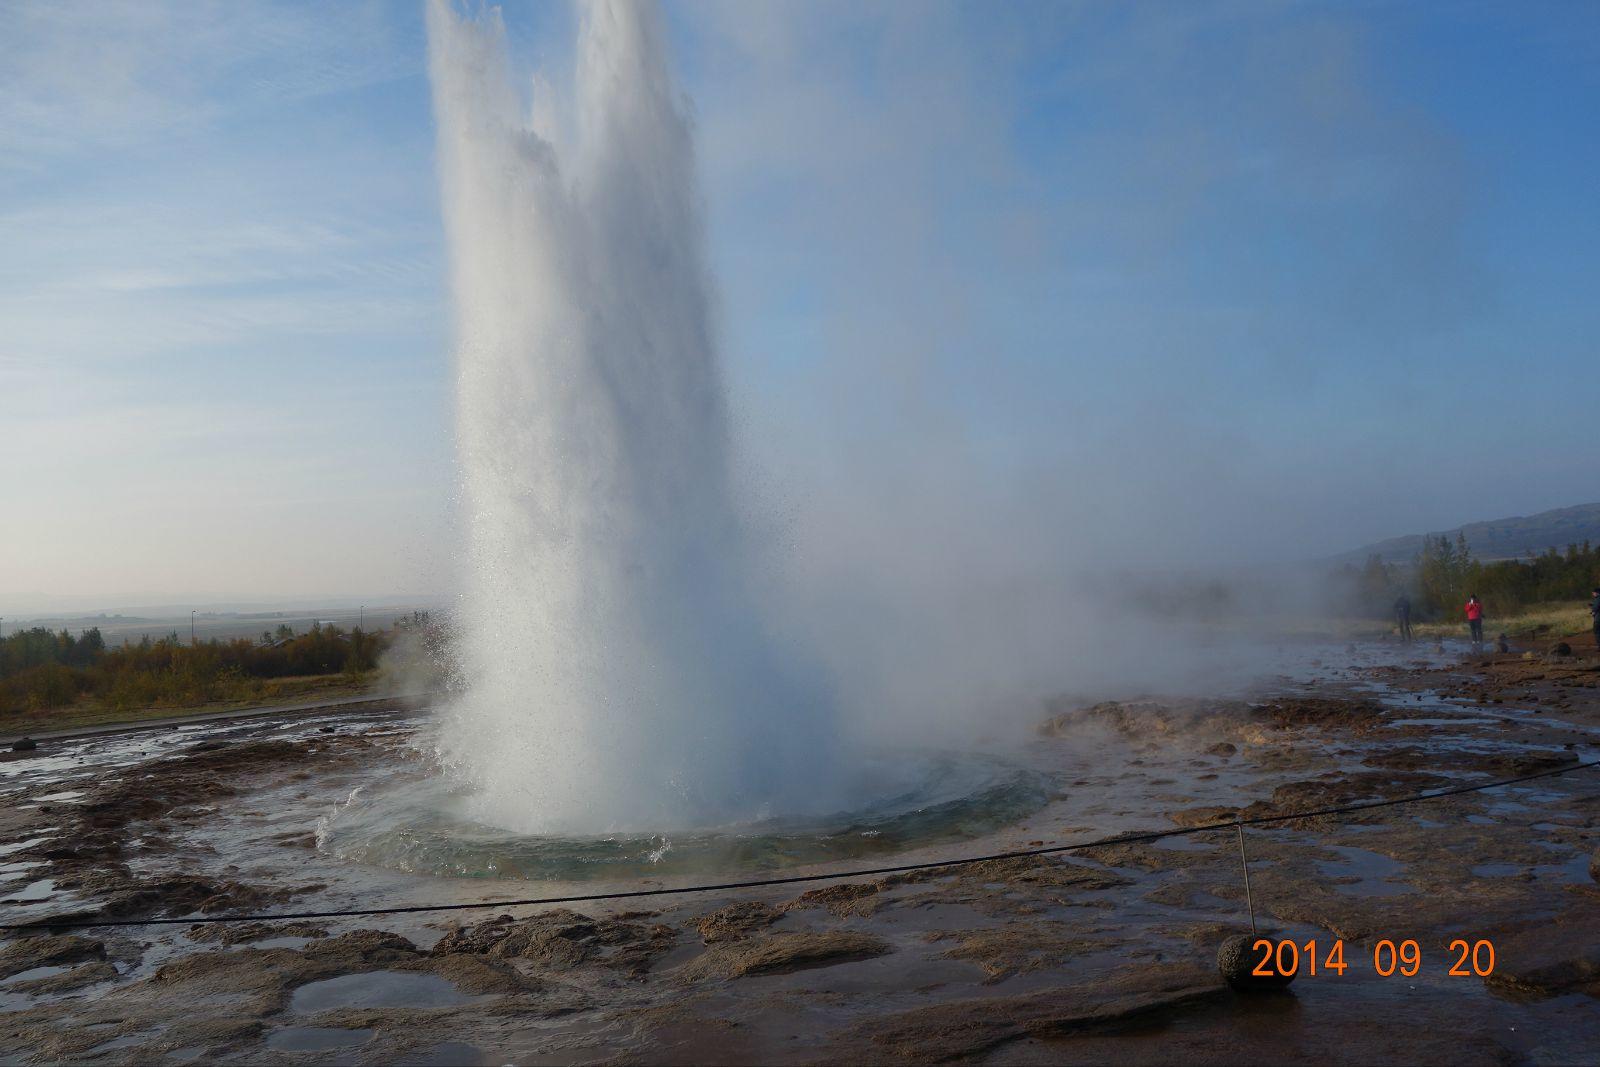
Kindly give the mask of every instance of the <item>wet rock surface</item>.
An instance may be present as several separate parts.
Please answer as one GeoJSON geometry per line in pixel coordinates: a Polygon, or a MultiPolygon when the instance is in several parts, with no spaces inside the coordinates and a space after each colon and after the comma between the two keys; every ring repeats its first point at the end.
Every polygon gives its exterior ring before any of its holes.
{"type": "Polygon", "coordinates": [[[647,970],[656,958],[669,951],[678,933],[669,926],[609,918],[595,918],[567,909],[557,909],[521,921],[504,915],[445,935],[435,946],[435,952],[482,954],[493,958],[521,960],[541,969],[562,969],[590,963],[637,975],[647,970]]]}
{"type": "Polygon", "coordinates": [[[314,754],[302,745],[281,741],[264,741],[238,744],[204,744],[188,753],[143,765],[137,774],[130,774],[96,788],[78,808],[79,824],[86,831],[118,830],[137,820],[182,813],[188,807],[235,795],[248,775],[265,772],[285,763],[301,761],[314,754]]]}
{"type": "MultiPolygon", "coordinates": [[[[1228,986],[1254,954],[1221,948],[1248,926],[1236,834],[1230,825],[1175,837],[746,893],[664,898],[660,912],[593,906],[476,913],[462,924],[431,916],[221,924],[15,936],[0,944],[0,992],[13,1007],[0,1031],[0,1057],[17,1062],[302,1062],[335,1054],[341,1062],[514,1061],[787,1062],[1325,1062],[1329,1059],[1579,1063],[1600,1039],[1600,808],[1582,771],[1485,792],[1245,828],[1257,921],[1299,944],[1343,937],[1347,976],[1299,976],[1287,992],[1238,994],[1228,986]],[[1403,981],[1373,973],[1376,943],[1411,938],[1422,946],[1422,971],[1403,981]],[[1497,959],[1490,975],[1448,976],[1453,938],[1493,941],[1497,959]]],[[[1369,663],[1359,646],[1348,666],[1243,698],[1057,701],[1029,751],[1060,783],[1051,806],[1008,831],[908,855],[908,862],[1305,812],[1569,767],[1600,752],[1600,660],[1491,654],[1461,662],[1369,663]]],[[[536,895],[519,884],[432,881],[396,899],[392,872],[338,897],[341,875],[318,847],[317,813],[412,759],[409,734],[310,724],[296,734],[189,740],[110,768],[69,791],[43,781],[0,815],[0,843],[18,866],[13,916],[183,916],[417,902],[536,895]],[[228,818],[244,829],[224,838],[213,827],[228,818]]]]}
{"type": "Polygon", "coordinates": [[[80,965],[59,974],[14,983],[9,987],[14,991],[37,995],[65,993],[116,980],[120,975],[113,964],[105,962],[93,962],[80,965]]]}
{"type": "Polygon", "coordinates": [[[1118,969],[1096,986],[1049,989],[1021,996],[964,1000],[890,1015],[862,1024],[847,1034],[838,1049],[869,1047],[876,1056],[915,1061],[968,1059],[1020,1038],[1064,1039],[1078,1033],[1127,1024],[1225,996],[1212,974],[1191,966],[1171,965],[1118,969]]]}
{"type": "Polygon", "coordinates": [[[51,877],[57,887],[94,902],[92,907],[54,915],[60,920],[83,921],[261,909],[322,887],[317,883],[258,885],[236,878],[176,871],[154,875],[138,869],[152,858],[175,852],[174,838],[186,826],[205,820],[218,803],[244,794],[264,780],[311,764],[327,771],[349,762],[370,744],[362,738],[340,738],[339,743],[278,741],[202,742],[174,755],[139,764],[103,779],[66,809],[70,816],[60,832],[18,851],[15,858],[42,863],[39,875],[51,877]]]}
{"type": "Polygon", "coordinates": [[[1579,992],[1600,998],[1600,894],[1594,894],[1587,904],[1520,930],[1509,931],[1495,938],[1496,966],[1488,981],[1495,986],[1545,995],[1579,992]]]}
{"type": "Polygon", "coordinates": [[[739,901],[694,919],[694,925],[706,944],[742,939],[771,925],[782,917],[782,912],[760,901],[739,901]]]}
{"type": "Polygon", "coordinates": [[[998,926],[988,926],[956,931],[941,931],[929,936],[930,943],[954,943],[940,958],[971,961],[981,967],[985,975],[984,984],[998,983],[1017,975],[1058,968],[1071,959],[1106,948],[1108,942],[1076,924],[1048,921],[1013,920],[998,926]]]}
{"type": "Polygon", "coordinates": [[[326,937],[328,933],[325,927],[309,923],[289,923],[273,924],[257,922],[240,923],[220,923],[191,926],[185,934],[191,942],[230,946],[265,940],[289,937],[318,938],[326,937]]]}
{"type": "Polygon", "coordinates": [[[106,959],[105,945],[100,941],[75,935],[45,936],[20,937],[7,943],[0,950],[0,980],[35,968],[89,961],[102,961],[106,959]]]}
{"type": "Polygon", "coordinates": [[[764,934],[715,945],[679,970],[676,975],[681,981],[692,982],[711,978],[730,979],[758,975],[778,974],[868,959],[888,953],[891,947],[882,939],[866,934],[842,931],[764,934]]]}

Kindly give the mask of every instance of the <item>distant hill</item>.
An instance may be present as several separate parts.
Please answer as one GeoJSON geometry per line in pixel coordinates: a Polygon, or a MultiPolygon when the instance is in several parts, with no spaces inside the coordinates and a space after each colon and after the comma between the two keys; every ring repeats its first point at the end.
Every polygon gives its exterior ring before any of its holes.
{"type": "MultiPolygon", "coordinates": [[[[1600,544],[1600,502],[1551,510],[1526,517],[1515,517],[1468,524],[1462,527],[1432,533],[1442,533],[1453,541],[1459,532],[1464,534],[1473,556],[1482,561],[1523,557],[1529,552],[1541,553],[1552,547],[1562,551],[1570,544],[1587,541],[1600,544]]],[[[1415,534],[1380,541],[1331,558],[1331,563],[1364,562],[1371,554],[1378,554],[1387,562],[1409,562],[1420,552],[1425,534],[1415,534]]]]}

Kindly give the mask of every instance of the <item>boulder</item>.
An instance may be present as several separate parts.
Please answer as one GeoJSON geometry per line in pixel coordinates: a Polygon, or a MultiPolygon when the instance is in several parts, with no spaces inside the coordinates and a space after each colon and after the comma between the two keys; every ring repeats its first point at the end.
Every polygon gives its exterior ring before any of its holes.
{"type": "Polygon", "coordinates": [[[28,737],[22,737],[13,743],[12,750],[18,752],[33,751],[37,749],[38,745],[36,741],[28,737]]]}
{"type": "Polygon", "coordinates": [[[1255,942],[1263,937],[1276,943],[1278,939],[1271,933],[1258,934],[1239,934],[1231,936],[1224,940],[1218,950],[1217,962],[1219,972],[1230,987],[1240,992],[1262,992],[1286,988],[1294,980],[1294,975],[1273,974],[1269,977],[1252,974],[1260,957],[1260,950],[1253,949],[1255,942]]]}

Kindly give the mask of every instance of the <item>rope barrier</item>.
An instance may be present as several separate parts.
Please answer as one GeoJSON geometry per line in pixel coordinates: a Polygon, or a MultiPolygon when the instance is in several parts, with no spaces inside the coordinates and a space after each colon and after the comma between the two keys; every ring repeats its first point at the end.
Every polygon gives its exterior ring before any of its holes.
{"type": "Polygon", "coordinates": [[[0,924],[0,930],[11,931],[117,928],[222,923],[286,921],[483,910],[582,903],[763,888],[890,875],[1073,852],[1116,845],[1142,843],[1221,830],[1236,830],[1242,838],[1242,827],[1269,824],[1404,805],[1498,788],[1600,766],[1600,759],[1495,781],[1449,788],[1402,797],[1352,803],[1290,813],[1239,818],[1168,830],[1116,835],[1086,842],[1061,844],[952,859],[885,866],[837,872],[786,876],[680,887],[666,887],[497,901],[261,914],[94,920],[36,920],[28,923],[0,924]]]}

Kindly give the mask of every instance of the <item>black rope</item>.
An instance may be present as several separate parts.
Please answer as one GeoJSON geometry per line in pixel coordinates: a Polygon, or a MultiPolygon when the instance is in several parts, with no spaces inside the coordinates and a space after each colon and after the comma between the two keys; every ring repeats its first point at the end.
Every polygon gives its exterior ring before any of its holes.
{"type": "Polygon", "coordinates": [[[498,901],[264,914],[126,919],[52,921],[47,918],[19,924],[0,924],[0,930],[13,931],[103,928],[242,922],[269,922],[480,910],[569,904],[751,889],[907,873],[1011,859],[1036,857],[1124,844],[1148,843],[1166,838],[1390,807],[1498,788],[1600,766],[1599,759],[1486,783],[1479,783],[1396,798],[1339,805],[1284,814],[1240,818],[1168,830],[1117,835],[1086,842],[1054,845],[974,856],[827,873],[797,875],[671,888],[667,887],[498,901]]]}

